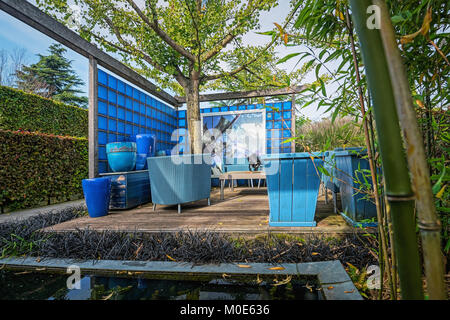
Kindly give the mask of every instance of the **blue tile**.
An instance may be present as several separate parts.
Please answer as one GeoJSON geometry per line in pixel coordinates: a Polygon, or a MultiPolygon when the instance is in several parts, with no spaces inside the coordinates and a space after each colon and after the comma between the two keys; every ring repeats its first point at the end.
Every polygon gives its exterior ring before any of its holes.
{"type": "Polygon", "coordinates": [[[289,120],[287,120],[283,122],[283,128],[285,129],[289,129],[291,128],[292,122],[289,120]]]}
{"type": "Polygon", "coordinates": [[[98,163],[98,167],[99,173],[107,173],[107,162],[103,161],[102,161],[98,163]]]}
{"type": "Polygon", "coordinates": [[[117,135],[113,133],[109,133],[108,136],[108,143],[117,142],[117,135]]]}
{"type": "Polygon", "coordinates": [[[246,105],[240,105],[239,107],[238,105],[238,110],[246,110],[246,105]]]}
{"type": "Polygon", "coordinates": [[[108,130],[111,131],[117,131],[117,121],[112,119],[108,119],[108,130]]]}
{"type": "Polygon", "coordinates": [[[125,123],[121,121],[118,121],[118,127],[117,131],[120,133],[124,133],[122,134],[126,133],[125,130],[125,123]]]}
{"type": "Polygon", "coordinates": [[[118,110],[117,115],[118,119],[123,120],[125,120],[125,109],[121,108],[116,109],[118,110]]]}
{"type": "Polygon", "coordinates": [[[99,101],[98,104],[98,113],[100,114],[107,115],[107,104],[101,101],[99,101]]]}
{"type": "Polygon", "coordinates": [[[266,129],[272,129],[273,127],[273,122],[269,121],[267,122],[266,123],[266,129]]]}
{"type": "Polygon", "coordinates": [[[132,125],[130,124],[126,124],[125,130],[126,128],[126,134],[127,134],[131,135],[133,132],[132,125]]]}
{"type": "Polygon", "coordinates": [[[117,87],[117,79],[110,75],[108,75],[108,84],[109,88],[115,89],[116,91],[117,87]]]}
{"type": "Polygon", "coordinates": [[[132,100],[130,98],[126,98],[126,105],[125,103],[126,108],[131,110],[132,108],[132,100]]]}
{"type": "Polygon", "coordinates": [[[139,100],[140,96],[140,91],[134,88],[133,89],[133,93],[132,97],[137,100],[139,100]]]}
{"type": "Polygon", "coordinates": [[[133,88],[129,85],[127,83],[126,88],[126,94],[127,96],[132,97],[133,93],[133,88]]]}
{"type": "Polygon", "coordinates": [[[279,112],[274,112],[274,120],[281,120],[281,113],[279,112]]]}
{"type": "Polygon", "coordinates": [[[107,118],[100,116],[98,118],[98,128],[103,130],[107,130],[107,118]]]}
{"type": "Polygon", "coordinates": [[[286,102],[284,102],[283,105],[283,110],[291,110],[292,108],[292,102],[290,101],[286,102]]]}
{"type": "Polygon", "coordinates": [[[122,93],[125,93],[125,83],[119,80],[118,81],[117,86],[117,90],[122,93]]]}
{"type": "Polygon", "coordinates": [[[283,112],[283,118],[286,119],[291,119],[291,112],[283,112]]]}
{"type": "Polygon", "coordinates": [[[125,106],[125,97],[123,95],[119,94],[118,93],[117,99],[118,97],[117,102],[117,104],[121,106],[125,106]]]}
{"type": "Polygon", "coordinates": [[[273,118],[273,113],[271,112],[267,112],[266,115],[266,119],[268,120],[272,120],[273,118]]]}
{"type": "Polygon", "coordinates": [[[108,75],[104,71],[99,69],[98,72],[98,82],[106,86],[107,84],[107,79],[108,75]]]}
{"type": "Polygon", "coordinates": [[[98,133],[98,143],[102,145],[106,145],[107,143],[107,136],[106,132],[100,131],[98,133]]]}
{"type": "Polygon", "coordinates": [[[133,101],[133,111],[138,112],[140,112],[140,106],[139,102],[135,101],[133,101]]]}
{"type": "Polygon", "coordinates": [[[133,121],[133,117],[132,112],[127,110],[126,113],[126,121],[131,122],[133,121]]]}
{"type": "Polygon", "coordinates": [[[186,121],[183,119],[179,119],[178,122],[179,126],[185,127],[186,121]]]}
{"type": "Polygon", "coordinates": [[[110,103],[117,104],[117,95],[114,91],[108,90],[108,100],[110,103]]]}
{"type": "Polygon", "coordinates": [[[289,130],[283,130],[283,137],[288,138],[292,137],[291,136],[291,131],[289,130]]]}
{"type": "Polygon", "coordinates": [[[256,106],[252,104],[253,105],[249,105],[248,104],[247,109],[250,110],[256,109],[256,106]]]}
{"type": "Polygon", "coordinates": [[[220,109],[218,107],[214,107],[213,109],[212,107],[212,111],[213,113],[220,112],[220,109]]]}
{"type": "Polygon", "coordinates": [[[133,123],[135,124],[139,124],[139,114],[137,113],[133,113],[133,123]]]}
{"type": "Polygon", "coordinates": [[[279,121],[275,121],[274,124],[273,128],[276,129],[281,129],[282,127],[282,123],[279,121]]]}
{"type": "Polygon", "coordinates": [[[109,104],[108,109],[108,114],[111,118],[112,117],[116,118],[117,116],[117,107],[115,105],[109,104]]]}
{"type": "Polygon", "coordinates": [[[100,146],[99,145],[98,152],[98,156],[99,160],[107,160],[106,147],[100,146]]]}
{"type": "Polygon", "coordinates": [[[102,99],[107,100],[108,96],[107,89],[104,87],[99,85],[98,88],[98,97],[102,99]]]}

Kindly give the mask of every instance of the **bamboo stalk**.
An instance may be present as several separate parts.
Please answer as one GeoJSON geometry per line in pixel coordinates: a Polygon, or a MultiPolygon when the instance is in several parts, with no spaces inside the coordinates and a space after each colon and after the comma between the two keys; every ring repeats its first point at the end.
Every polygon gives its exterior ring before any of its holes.
{"type": "Polygon", "coordinates": [[[366,116],[366,112],[364,98],[364,94],[361,85],[361,79],[358,64],[358,59],[355,48],[355,43],[353,33],[353,27],[350,18],[348,8],[345,10],[346,26],[349,33],[349,38],[351,46],[351,49],[356,76],[358,91],[360,102],[360,108],[363,120],[364,136],[367,149],[368,159],[372,182],[373,190],[373,195],[376,207],[377,216],[381,247],[380,250],[380,259],[384,259],[385,269],[387,272],[388,282],[392,293],[391,298],[395,300],[396,298],[396,293],[394,289],[393,280],[391,274],[391,266],[389,260],[387,246],[386,242],[387,240],[385,231],[385,227],[383,219],[383,214],[380,202],[378,186],[376,175],[376,169],[373,156],[374,154],[369,135],[368,120],[366,116]]]}
{"type": "Polygon", "coordinates": [[[408,152],[408,162],[411,172],[413,187],[416,197],[418,224],[422,241],[423,255],[427,285],[427,289],[430,299],[447,299],[447,293],[444,278],[444,267],[440,235],[441,223],[436,213],[423,142],[422,136],[417,125],[417,119],[413,108],[412,97],[405,70],[395,36],[388,9],[384,1],[376,0],[372,2],[380,8],[381,28],[380,32],[383,46],[386,53],[389,74],[392,81],[398,116],[401,124],[408,152]]]}
{"type": "Polygon", "coordinates": [[[362,55],[365,64],[368,86],[371,92],[382,163],[387,197],[391,210],[398,269],[400,281],[402,299],[423,299],[421,276],[421,271],[415,226],[414,211],[414,199],[401,137],[393,90],[379,30],[367,28],[367,8],[372,4],[370,0],[350,0],[352,15],[361,46],[362,55]]]}

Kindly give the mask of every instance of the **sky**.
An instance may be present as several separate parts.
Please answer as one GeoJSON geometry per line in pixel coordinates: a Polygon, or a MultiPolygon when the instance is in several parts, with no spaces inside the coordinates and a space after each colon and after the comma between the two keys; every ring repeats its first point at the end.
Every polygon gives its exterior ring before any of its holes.
{"type": "MultiPolygon", "coordinates": [[[[0,11],[0,48],[10,52],[16,49],[26,49],[26,64],[30,64],[37,61],[37,54],[47,54],[48,47],[55,41],[2,11],[0,11]]],[[[268,12],[263,12],[260,17],[260,31],[264,31],[273,30],[275,21],[281,25],[289,12],[289,0],[279,0],[280,4],[268,12]]],[[[72,66],[79,76],[85,83],[85,86],[81,88],[87,94],[88,72],[88,59],[67,48],[66,57],[72,61],[72,66]]],[[[269,36],[260,35],[255,32],[251,32],[243,38],[245,44],[259,45],[263,45],[270,41],[269,36]]],[[[300,110],[300,114],[314,120],[320,120],[324,115],[322,110],[317,110],[313,103],[306,108],[300,110]]],[[[290,53],[306,51],[305,47],[292,47],[278,46],[276,50],[278,57],[281,58],[290,53]]],[[[295,58],[289,61],[278,66],[291,73],[296,63],[295,58]]],[[[305,78],[305,82],[312,82],[316,79],[312,73],[305,78]]]]}

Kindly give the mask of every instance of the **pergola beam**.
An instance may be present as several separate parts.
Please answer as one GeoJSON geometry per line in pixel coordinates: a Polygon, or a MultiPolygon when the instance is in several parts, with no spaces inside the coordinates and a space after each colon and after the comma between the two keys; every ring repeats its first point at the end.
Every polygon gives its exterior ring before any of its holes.
{"type": "Polygon", "coordinates": [[[93,58],[97,61],[99,65],[114,73],[160,99],[174,106],[178,107],[179,103],[173,96],[157,87],[157,86],[140,75],[116,59],[104,52],[95,45],[87,41],[77,34],[60,23],[56,20],[25,0],[0,0],[0,9],[37,30],[87,58],[93,58]]]}
{"type": "MultiPolygon", "coordinates": [[[[200,95],[199,100],[201,102],[226,100],[243,99],[262,97],[268,97],[297,94],[305,90],[307,87],[305,84],[300,86],[288,87],[286,88],[268,89],[257,90],[241,92],[230,92],[218,93],[212,94],[200,95]]],[[[174,97],[180,103],[186,103],[186,97],[174,97]]]]}

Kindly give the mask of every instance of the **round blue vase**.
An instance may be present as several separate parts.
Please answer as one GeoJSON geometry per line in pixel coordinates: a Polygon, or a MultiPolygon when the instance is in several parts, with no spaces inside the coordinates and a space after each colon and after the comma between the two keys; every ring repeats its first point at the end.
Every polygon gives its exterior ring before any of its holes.
{"type": "Polygon", "coordinates": [[[135,142],[117,142],[113,143],[106,144],[106,151],[109,165],[113,172],[126,172],[131,171],[135,168],[137,156],[137,147],[135,142]]]}
{"type": "Polygon", "coordinates": [[[109,210],[110,200],[111,180],[108,178],[97,178],[93,179],[86,179],[82,180],[82,186],[86,204],[88,211],[89,216],[92,218],[102,217],[107,215],[109,210]]]}

